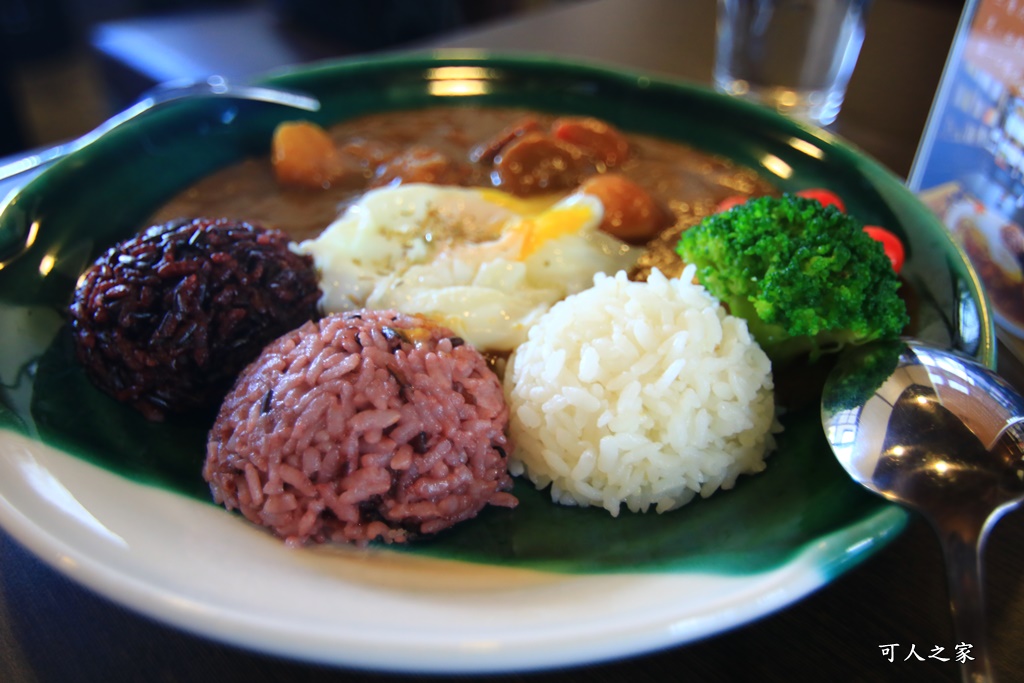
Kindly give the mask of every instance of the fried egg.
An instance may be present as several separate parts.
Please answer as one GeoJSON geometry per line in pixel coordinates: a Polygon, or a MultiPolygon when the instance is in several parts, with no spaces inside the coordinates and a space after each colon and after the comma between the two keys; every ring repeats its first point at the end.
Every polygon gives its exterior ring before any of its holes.
{"type": "Polygon", "coordinates": [[[612,273],[631,267],[642,251],[598,230],[604,211],[599,199],[585,194],[523,199],[496,190],[415,184],[371,190],[353,204],[316,238],[298,244],[296,250],[312,255],[321,276],[324,312],[336,312],[358,308],[387,308],[430,316],[481,350],[507,352],[525,340],[527,330],[554,302],[591,286],[596,272],[612,273]]]}

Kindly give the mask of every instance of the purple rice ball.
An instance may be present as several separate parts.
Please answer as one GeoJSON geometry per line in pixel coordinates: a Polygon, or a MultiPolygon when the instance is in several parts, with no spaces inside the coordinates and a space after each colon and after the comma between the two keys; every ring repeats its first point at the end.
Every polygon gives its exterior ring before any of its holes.
{"type": "Polygon", "coordinates": [[[448,330],[424,318],[387,311],[358,311],[332,315],[306,324],[270,344],[242,374],[226,398],[209,436],[204,473],[215,501],[268,528],[292,547],[329,541],[364,545],[376,540],[400,544],[438,532],[477,515],[486,505],[516,506],[505,455],[511,450],[506,433],[509,415],[501,383],[483,356],[448,330]]]}
{"type": "Polygon", "coordinates": [[[169,414],[218,405],[240,371],[259,354],[265,344],[316,316],[321,293],[312,258],[291,252],[288,238],[283,232],[233,220],[200,218],[157,225],[109,249],[81,276],[69,308],[69,321],[77,357],[94,384],[118,400],[131,404],[150,420],[161,421],[169,414]]]}

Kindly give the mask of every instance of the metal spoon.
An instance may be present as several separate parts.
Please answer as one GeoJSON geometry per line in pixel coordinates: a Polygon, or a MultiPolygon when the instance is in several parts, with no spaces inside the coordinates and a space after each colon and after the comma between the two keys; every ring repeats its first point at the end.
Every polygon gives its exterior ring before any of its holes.
{"type": "Polygon", "coordinates": [[[203,81],[171,82],[163,84],[149,91],[133,105],[100,124],[97,128],[76,139],[42,150],[12,162],[0,166],[0,182],[62,158],[84,147],[105,134],[149,110],[173,101],[196,97],[219,97],[260,101],[308,111],[317,111],[320,107],[319,101],[310,95],[271,87],[230,83],[220,76],[212,76],[203,81]]]}
{"type": "Polygon", "coordinates": [[[840,463],[857,482],[888,499],[913,509],[929,520],[938,533],[946,561],[953,618],[957,641],[963,653],[961,668],[964,682],[979,683],[992,680],[987,646],[982,565],[983,547],[988,533],[998,519],[1024,499],[1024,398],[1007,383],[983,365],[956,354],[908,340],[866,347],[842,357],[823,387],[822,420],[828,441],[840,463]]]}

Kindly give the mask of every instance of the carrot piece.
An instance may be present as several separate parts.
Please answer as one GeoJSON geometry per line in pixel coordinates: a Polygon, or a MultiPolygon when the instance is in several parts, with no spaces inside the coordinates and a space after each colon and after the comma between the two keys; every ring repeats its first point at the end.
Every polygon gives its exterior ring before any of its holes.
{"type": "Polygon", "coordinates": [[[340,155],[328,133],[318,125],[307,121],[283,122],[275,130],[272,143],[272,161],[276,179],[283,185],[304,187],[312,189],[325,189],[340,178],[343,172],[343,165],[340,155]]]}

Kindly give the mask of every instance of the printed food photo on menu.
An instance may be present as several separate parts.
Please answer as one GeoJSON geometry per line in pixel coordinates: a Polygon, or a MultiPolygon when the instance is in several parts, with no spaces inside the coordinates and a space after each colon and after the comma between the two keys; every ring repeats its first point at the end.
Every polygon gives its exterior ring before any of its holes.
{"type": "Polygon", "coordinates": [[[951,230],[969,256],[986,287],[998,324],[1009,334],[1006,340],[1019,350],[1024,339],[1024,4],[1005,0],[978,0],[964,15],[958,38],[948,61],[922,143],[908,184],[951,230]]]}

